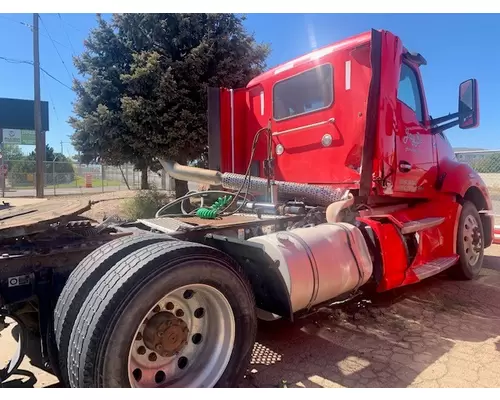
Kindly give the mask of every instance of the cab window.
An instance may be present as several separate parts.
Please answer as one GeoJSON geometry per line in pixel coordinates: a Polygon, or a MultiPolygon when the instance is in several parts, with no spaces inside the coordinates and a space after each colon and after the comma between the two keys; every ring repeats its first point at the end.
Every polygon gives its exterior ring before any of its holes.
{"type": "Polygon", "coordinates": [[[403,62],[401,69],[397,98],[414,111],[419,122],[423,122],[423,115],[420,88],[417,76],[412,68],[403,62]]]}
{"type": "Polygon", "coordinates": [[[302,115],[330,107],[333,103],[333,69],[331,64],[324,64],[299,74],[276,83],[273,89],[273,119],[278,120],[287,119],[295,116],[302,115]]]}

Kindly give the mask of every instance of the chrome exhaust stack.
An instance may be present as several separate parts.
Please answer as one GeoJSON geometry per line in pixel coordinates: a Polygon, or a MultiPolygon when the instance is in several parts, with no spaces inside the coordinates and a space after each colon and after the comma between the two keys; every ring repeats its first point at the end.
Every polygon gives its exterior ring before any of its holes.
{"type": "MultiPolygon", "coordinates": [[[[220,185],[226,189],[239,190],[244,183],[244,188],[248,187],[250,192],[265,195],[268,189],[268,183],[267,179],[258,177],[248,177],[245,183],[245,176],[241,174],[227,173],[194,167],[184,166],[177,163],[164,160],[159,160],[164,169],[172,178],[185,181],[195,182],[212,185],[220,185]]],[[[340,189],[335,189],[307,184],[281,181],[273,181],[277,187],[279,195],[296,198],[296,199],[303,198],[322,206],[328,206],[332,203],[339,201],[345,198],[346,190],[340,189]]]]}

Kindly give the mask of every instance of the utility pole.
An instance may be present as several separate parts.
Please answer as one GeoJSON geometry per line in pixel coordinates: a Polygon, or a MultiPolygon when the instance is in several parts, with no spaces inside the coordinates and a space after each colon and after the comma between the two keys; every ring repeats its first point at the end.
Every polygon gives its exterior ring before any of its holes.
{"type": "Polygon", "coordinates": [[[45,141],[44,135],[42,132],[41,109],[40,84],[40,72],[39,49],[39,15],[36,13],[33,14],[33,52],[34,74],[34,120],[36,144],[36,198],[44,198],[44,171],[45,149],[45,141]]]}
{"type": "Polygon", "coordinates": [[[60,144],[61,147],[59,148],[61,149],[60,153],[63,154],[63,141],[61,141],[60,144]]]}

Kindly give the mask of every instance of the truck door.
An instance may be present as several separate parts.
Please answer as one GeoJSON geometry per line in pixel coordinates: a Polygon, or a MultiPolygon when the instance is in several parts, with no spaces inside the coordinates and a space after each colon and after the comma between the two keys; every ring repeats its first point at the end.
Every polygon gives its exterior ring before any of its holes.
{"type": "Polygon", "coordinates": [[[401,70],[397,94],[397,104],[396,108],[397,130],[395,137],[396,159],[395,171],[396,175],[394,186],[394,194],[414,197],[425,197],[433,191],[437,174],[436,169],[436,158],[434,146],[434,138],[429,128],[421,82],[416,68],[404,61],[401,66],[401,70]]]}

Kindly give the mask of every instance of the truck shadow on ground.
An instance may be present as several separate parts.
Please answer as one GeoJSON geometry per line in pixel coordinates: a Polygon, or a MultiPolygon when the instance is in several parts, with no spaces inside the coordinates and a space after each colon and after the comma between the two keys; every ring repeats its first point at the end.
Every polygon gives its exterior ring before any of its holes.
{"type": "MultiPolygon", "coordinates": [[[[39,380],[41,373],[46,377],[50,377],[49,380],[53,382],[51,369],[45,365],[41,356],[41,351],[40,338],[29,331],[26,331],[27,339],[26,341],[25,356],[21,365],[9,379],[5,383],[0,384],[0,388],[31,388],[39,386],[39,380]]],[[[10,328],[10,335],[12,339],[12,344],[19,341],[19,327],[16,323],[11,330],[10,328]]],[[[58,383],[47,385],[42,385],[46,388],[57,387],[63,387],[58,383]]]]}
{"type": "Polygon", "coordinates": [[[500,258],[487,256],[480,277],[474,281],[462,282],[452,281],[444,274],[415,285],[366,298],[341,308],[323,308],[316,314],[291,323],[284,321],[261,323],[250,367],[240,387],[281,387],[285,381],[287,387],[497,387],[500,383],[500,305],[500,258]]]}
{"type": "Polygon", "coordinates": [[[33,372],[21,369],[16,370],[15,378],[9,380],[0,385],[0,388],[33,388],[37,382],[37,378],[33,372]]]}

